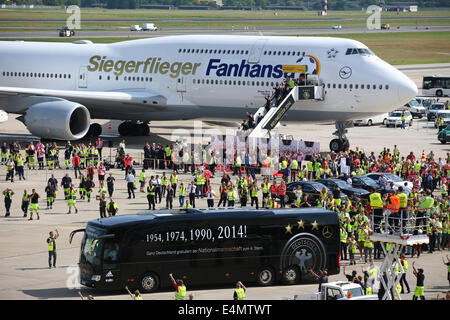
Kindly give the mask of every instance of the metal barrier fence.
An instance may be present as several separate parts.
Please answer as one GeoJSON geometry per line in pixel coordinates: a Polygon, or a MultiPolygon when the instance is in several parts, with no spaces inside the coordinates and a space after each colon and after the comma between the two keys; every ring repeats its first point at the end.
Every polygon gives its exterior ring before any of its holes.
{"type": "Polygon", "coordinates": [[[432,209],[423,209],[415,207],[411,208],[401,208],[398,212],[394,212],[386,208],[383,208],[382,216],[373,211],[369,214],[371,223],[371,228],[374,233],[388,234],[401,236],[427,234],[432,209]]]}

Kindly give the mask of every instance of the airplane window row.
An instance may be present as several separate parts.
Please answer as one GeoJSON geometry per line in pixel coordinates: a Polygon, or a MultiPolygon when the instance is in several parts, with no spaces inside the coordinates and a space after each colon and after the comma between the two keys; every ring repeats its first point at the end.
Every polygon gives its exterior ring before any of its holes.
{"type": "Polygon", "coordinates": [[[389,85],[378,85],[378,86],[374,84],[373,85],[367,84],[368,85],[360,84],[362,85],[356,84],[348,84],[350,85],[344,84],[332,84],[328,83],[327,86],[327,88],[331,88],[336,89],[336,88],[340,89],[342,88],[347,89],[365,89],[370,90],[371,88],[374,90],[378,89],[381,90],[384,88],[385,90],[389,90],[389,85]]]}
{"type": "Polygon", "coordinates": [[[247,50],[233,50],[209,49],[180,49],[179,48],[178,53],[198,53],[221,54],[247,54],[250,52],[247,50]]]}
{"type": "Polygon", "coordinates": [[[281,55],[286,56],[284,55],[291,56],[300,56],[305,54],[306,53],[291,51],[264,51],[264,55],[281,55]]]}
{"type": "Polygon", "coordinates": [[[5,71],[1,74],[5,77],[14,77],[35,78],[53,78],[58,79],[56,78],[63,79],[71,79],[71,75],[69,74],[63,74],[43,73],[22,72],[5,72],[5,71]]]}
{"type": "Polygon", "coordinates": [[[259,81],[229,80],[216,80],[210,79],[212,80],[206,79],[193,79],[193,83],[196,84],[209,84],[224,85],[228,85],[249,86],[269,86],[273,87],[279,83],[259,81]]]}
{"type": "MultiPolygon", "coordinates": [[[[152,82],[152,77],[138,77],[124,76],[123,80],[125,81],[129,81],[146,82],[152,82]]],[[[112,77],[108,75],[103,79],[110,80],[114,77],[112,77]]],[[[103,76],[101,75],[99,75],[99,80],[102,80],[103,78],[103,76]]],[[[115,76],[115,80],[119,80],[119,77],[117,76],[115,76]]]]}

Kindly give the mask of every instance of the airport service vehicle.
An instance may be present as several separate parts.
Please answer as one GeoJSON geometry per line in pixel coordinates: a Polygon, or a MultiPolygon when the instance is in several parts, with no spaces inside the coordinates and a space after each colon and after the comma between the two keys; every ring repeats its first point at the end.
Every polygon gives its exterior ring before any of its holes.
{"type": "Polygon", "coordinates": [[[417,86],[403,73],[377,57],[363,44],[355,40],[325,37],[246,36],[236,35],[182,35],[139,39],[108,44],[3,41],[0,47],[0,107],[7,112],[20,115],[28,130],[35,136],[61,140],[75,140],[83,138],[91,127],[101,128],[99,123],[91,123],[91,119],[115,119],[124,121],[118,128],[121,135],[149,134],[149,121],[164,121],[194,119],[215,120],[221,119],[240,120],[249,112],[254,113],[265,104],[265,97],[286,78],[299,78],[301,73],[316,77],[320,83],[314,89],[321,92],[321,99],[305,99],[305,90],[293,90],[302,94],[294,99],[283,121],[320,123],[332,121],[336,124],[337,145],[349,145],[345,133],[350,120],[365,118],[391,111],[409,101],[417,95],[417,86]]]}
{"type": "Polygon", "coordinates": [[[446,110],[445,105],[444,103],[433,103],[429,108],[427,114],[427,119],[428,121],[432,121],[435,120],[437,112],[443,111],[446,110]]]}
{"type": "MultiPolygon", "coordinates": [[[[385,122],[386,127],[392,126],[396,127],[402,125],[402,119],[401,121],[402,114],[402,110],[396,110],[398,111],[391,112],[385,122]]],[[[409,111],[405,111],[405,125],[407,125],[411,126],[413,122],[413,118],[410,112],[409,111]]]]}
{"type": "Polygon", "coordinates": [[[437,124],[439,116],[440,117],[442,117],[445,125],[446,127],[449,123],[450,125],[450,110],[441,110],[437,112],[436,113],[436,114],[434,122],[434,127],[437,128],[438,128],[438,124],[437,124]]]}
{"type": "Polygon", "coordinates": [[[342,28],[342,26],[340,25],[334,25],[332,28],[332,29],[337,30],[343,29],[342,28]]]}
{"type": "Polygon", "coordinates": [[[411,189],[412,191],[413,186],[412,182],[408,181],[404,181],[403,179],[396,175],[392,173],[388,173],[374,172],[375,173],[371,173],[364,175],[367,177],[377,182],[381,175],[382,175],[382,173],[388,182],[388,185],[391,181],[392,182],[394,183],[394,187],[400,187],[400,186],[404,187],[406,182],[407,187],[411,189]]]}
{"type": "Polygon", "coordinates": [[[439,132],[438,135],[438,140],[443,144],[444,144],[450,141],[450,125],[447,125],[447,127],[439,132]]]}
{"type": "Polygon", "coordinates": [[[428,109],[432,104],[437,102],[438,101],[434,98],[426,97],[416,97],[415,99],[424,107],[425,107],[427,111],[428,109]]]}
{"type": "Polygon", "coordinates": [[[93,220],[89,221],[85,229],[74,230],[70,236],[70,242],[77,232],[83,232],[79,263],[81,284],[98,289],[122,289],[125,285],[146,292],[152,292],[172,285],[168,273],[173,271],[174,277],[185,280],[187,286],[221,284],[232,284],[239,280],[245,282],[255,282],[262,286],[267,286],[280,282],[287,284],[295,284],[305,277],[309,268],[316,271],[327,268],[330,275],[339,274],[339,232],[338,217],[335,212],[318,208],[261,210],[243,208],[159,210],[93,220]]]}
{"type": "Polygon", "coordinates": [[[59,36],[62,37],[71,37],[75,35],[75,31],[68,28],[70,27],[67,26],[65,26],[61,28],[59,32],[59,36]]]}
{"type": "Polygon", "coordinates": [[[415,117],[420,119],[423,118],[426,114],[426,108],[421,105],[416,99],[412,99],[412,100],[405,104],[402,108],[408,110],[411,114],[413,118],[415,117]]]}
{"type": "Polygon", "coordinates": [[[343,300],[378,300],[378,295],[365,295],[361,286],[358,284],[350,282],[337,281],[335,282],[323,283],[321,287],[321,291],[313,294],[305,294],[295,295],[293,299],[285,298],[283,300],[322,300],[326,301],[343,300]]]}
{"type": "Polygon", "coordinates": [[[156,31],[158,30],[158,26],[157,28],[153,23],[146,23],[142,25],[142,30],[145,31],[156,31]]]}
{"type": "Polygon", "coordinates": [[[390,25],[388,24],[382,24],[381,27],[382,30],[389,30],[390,29],[390,25]]]}
{"type": "Polygon", "coordinates": [[[143,29],[138,25],[131,25],[130,27],[130,31],[142,31],[143,29]]]}
{"type": "Polygon", "coordinates": [[[423,78],[422,93],[425,95],[430,95],[439,97],[446,96],[450,95],[450,76],[446,75],[435,75],[433,76],[424,76],[423,78]]]}
{"type": "Polygon", "coordinates": [[[363,119],[355,120],[354,119],[353,123],[355,126],[364,125],[371,126],[377,124],[385,124],[385,122],[387,118],[389,115],[389,113],[383,113],[383,114],[363,119]]]}
{"type": "Polygon", "coordinates": [[[369,197],[369,192],[366,190],[361,188],[357,188],[340,179],[329,178],[327,179],[318,179],[317,182],[321,183],[331,190],[331,191],[340,190],[340,191],[348,196],[356,196],[361,198],[366,199],[369,197]]]}

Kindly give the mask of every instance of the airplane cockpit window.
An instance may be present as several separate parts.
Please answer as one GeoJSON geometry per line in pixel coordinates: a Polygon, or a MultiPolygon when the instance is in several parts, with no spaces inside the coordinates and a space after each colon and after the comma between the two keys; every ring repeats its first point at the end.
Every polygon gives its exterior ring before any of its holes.
{"type": "Polygon", "coordinates": [[[346,55],[352,55],[356,54],[363,55],[373,55],[372,51],[366,48],[348,48],[346,52],[346,55]]]}

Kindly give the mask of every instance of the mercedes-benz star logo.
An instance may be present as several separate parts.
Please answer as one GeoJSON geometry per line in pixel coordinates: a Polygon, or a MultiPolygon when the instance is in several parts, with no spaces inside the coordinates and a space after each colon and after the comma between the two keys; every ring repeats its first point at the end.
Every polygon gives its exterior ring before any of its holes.
{"type": "Polygon", "coordinates": [[[325,226],[323,229],[322,234],[323,237],[327,239],[331,238],[333,234],[329,226],[325,226]]]}

